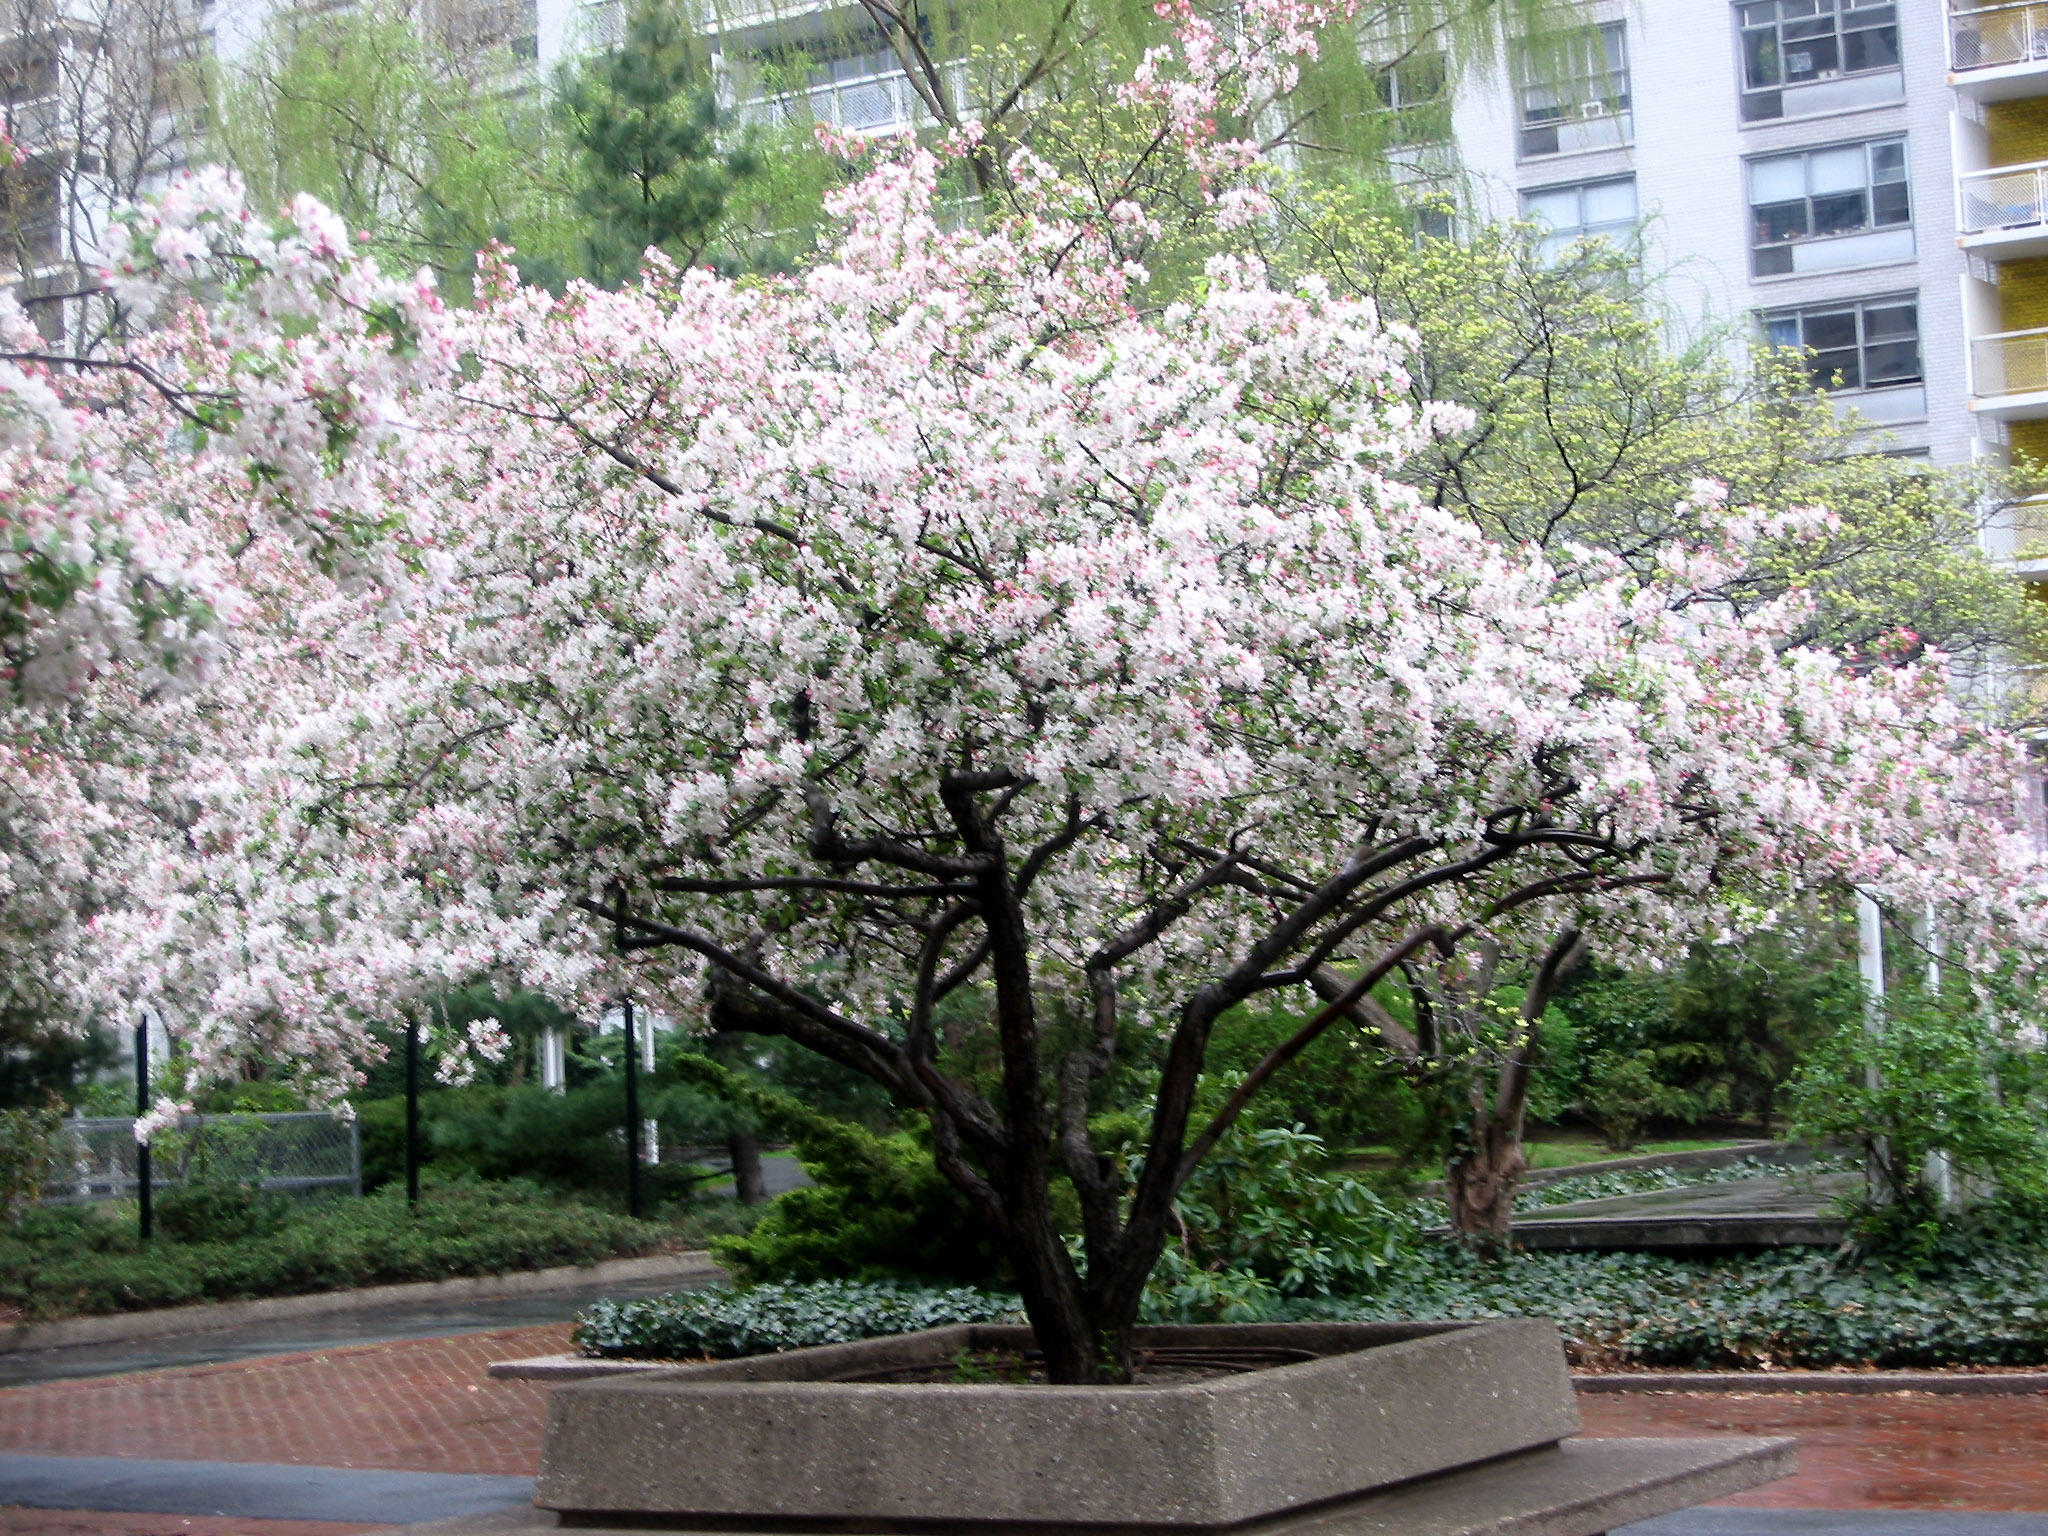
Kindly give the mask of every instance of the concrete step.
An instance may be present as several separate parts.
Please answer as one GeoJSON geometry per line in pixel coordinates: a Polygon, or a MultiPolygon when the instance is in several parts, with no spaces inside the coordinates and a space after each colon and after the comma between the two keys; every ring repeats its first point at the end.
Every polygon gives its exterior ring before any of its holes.
{"type": "MultiPolygon", "coordinates": [[[[1795,1441],[1730,1436],[1698,1439],[1571,1440],[1383,1490],[1305,1512],[1274,1517],[1238,1529],[1261,1536],[1593,1536],[1749,1489],[1791,1473],[1796,1467],[1795,1441]]],[[[527,1536],[564,1529],[552,1513],[535,1510],[524,1516],[506,1513],[414,1526],[409,1536],[527,1536]]],[[[582,1536],[641,1536],[650,1529],[688,1529],[672,1519],[658,1526],[577,1523],[582,1536]]],[[[1116,1536],[1116,1527],[1073,1528],[1073,1536],[1116,1536]]]]}

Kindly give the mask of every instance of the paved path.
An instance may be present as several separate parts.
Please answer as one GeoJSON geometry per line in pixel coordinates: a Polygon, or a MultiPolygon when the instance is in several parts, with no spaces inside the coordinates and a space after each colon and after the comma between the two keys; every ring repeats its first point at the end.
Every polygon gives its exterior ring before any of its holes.
{"type": "Polygon", "coordinates": [[[245,1323],[229,1327],[113,1343],[0,1353],[0,1386],[244,1360],[268,1355],[297,1354],[363,1344],[444,1337],[530,1325],[566,1323],[592,1301],[602,1298],[622,1299],[708,1285],[722,1278],[716,1272],[629,1282],[593,1282],[571,1288],[500,1297],[396,1304],[343,1313],[245,1323]]]}
{"type": "Polygon", "coordinates": [[[1516,1241],[1533,1248],[1618,1248],[1697,1252],[1721,1248],[1839,1243],[1847,1227],[1831,1206],[1842,1196],[1862,1189],[1862,1174],[1798,1172],[1659,1189],[1633,1194],[1595,1198],[1528,1211],[1513,1218],[1516,1241]]]}
{"type": "MultiPolygon", "coordinates": [[[[459,1507],[480,1510],[503,1504],[538,1465],[546,1388],[536,1383],[487,1379],[488,1363],[562,1350],[567,1326],[556,1324],[11,1388],[0,1392],[0,1505],[87,1500],[98,1489],[127,1488],[125,1502],[151,1504],[154,1513],[0,1510],[0,1536],[340,1536],[459,1507]],[[128,1457],[117,1480],[94,1458],[128,1457]],[[351,1519],[305,1522],[312,1511],[351,1519]],[[297,1519],[252,1519],[253,1510],[297,1519]],[[434,1474],[414,1482],[390,1474],[434,1474]]],[[[1648,1524],[1639,1536],[2048,1536],[2048,1396],[1616,1393],[1581,1398],[1588,1434],[1790,1433],[1802,1440],[1802,1473],[1726,1505],[1648,1524]]]]}
{"type": "Polygon", "coordinates": [[[1823,1508],[1839,1510],[1958,1510],[2048,1512],[2048,1394],[1962,1396],[1902,1392],[1881,1394],[1752,1394],[1658,1393],[1581,1394],[1580,1407],[1588,1434],[1608,1436],[1737,1433],[1794,1436],[1800,1441],[1800,1473],[1730,1502],[1757,1508],[1823,1508]]]}

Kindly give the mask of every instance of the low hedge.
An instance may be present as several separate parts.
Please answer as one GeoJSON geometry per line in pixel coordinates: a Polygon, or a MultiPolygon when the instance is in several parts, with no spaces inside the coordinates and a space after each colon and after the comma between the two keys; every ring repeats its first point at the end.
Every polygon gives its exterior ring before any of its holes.
{"type": "Polygon", "coordinates": [[[1917,1367],[2048,1364],[2048,1268],[2039,1249],[2028,1244],[1963,1254],[1932,1270],[1895,1269],[1880,1262],[1853,1263],[1828,1252],[1780,1253],[1709,1261],[1687,1261],[1640,1254],[1520,1253],[1493,1264],[1442,1246],[1418,1255],[1373,1296],[1291,1306],[1288,1315],[1377,1319],[1429,1317],[1548,1316],[1557,1320],[1573,1364],[1589,1368],[1725,1369],[1856,1366],[1917,1367]]]}
{"type": "Polygon", "coordinates": [[[580,1315],[572,1339],[577,1350],[590,1357],[654,1359],[731,1358],[916,1331],[957,1324],[1017,1321],[1020,1317],[1017,1298],[968,1287],[932,1287],[893,1282],[822,1281],[681,1292],[627,1302],[600,1301],[580,1315]]]}
{"type": "Polygon", "coordinates": [[[482,1275],[646,1254],[675,1246],[671,1230],[586,1206],[555,1202],[530,1185],[460,1181],[427,1187],[416,1211],[409,1211],[400,1191],[391,1191],[294,1210],[288,1219],[235,1240],[180,1241],[164,1232],[145,1245],[131,1226],[86,1208],[33,1211],[12,1230],[0,1231],[0,1303],[26,1320],[140,1310],[206,1301],[290,1295],[372,1285],[482,1275]]]}

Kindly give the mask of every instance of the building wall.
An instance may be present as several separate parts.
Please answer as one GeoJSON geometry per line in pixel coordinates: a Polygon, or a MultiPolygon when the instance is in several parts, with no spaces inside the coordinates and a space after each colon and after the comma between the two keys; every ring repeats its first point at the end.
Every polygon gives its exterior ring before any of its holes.
{"type": "MultiPolygon", "coordinates": [[[[1976,430],[1967,407],[1953,177],[1943,11],[1937,0],[1900,0],[1901,79],[1893,100],[1746,124],[1742,119],[1739,42],[1733,5],[1723,0],[1599,0],[1589,16],[1626,26],[1634,135],[1627,148],[1518,159],[1515,92],[1506,66],[1472,74],[1460,84],[1454,116],[1458,149],[1468,169],[1475,214],[1490,218],[1515,217],[1529,191],[1619,175],[1635,176],[1646,270],[1658,278],[1676,332],[1685,339],[1720,334],[1732,348],[1748,345],[1758,312],[1911,294],[1918,306],[1925,407],[1915,411],[1902,391],[1862,403],[1887,419],[1885,445],[1953,463],[1973,456],[1976,430]],[[1907,139],[1914,245],[1910,257],[1850,268],[1761,277],[1752,275],[1747,163],[1757,156],[1898,136],[1907,139]]],[[[2010,132],[2023,132],[2016,114],[2010,132]]]]}

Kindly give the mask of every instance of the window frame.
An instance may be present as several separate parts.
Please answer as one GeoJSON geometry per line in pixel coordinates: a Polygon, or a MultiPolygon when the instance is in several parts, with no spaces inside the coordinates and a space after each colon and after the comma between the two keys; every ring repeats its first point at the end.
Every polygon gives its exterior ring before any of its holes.
{"type": "Polygon", "coordinates": [[[1903,71],[1903,41],[1899,17],[1899,0],[1734,0],[1732,11],[1735,26],[1741,119],[1746,122],[1782,119],[1784,91],[1823,82],[1903,71]],[[1792,54],[1785,36],[1787,26],[1815,26],[1824,16],[1834,23],[1826,34],[1794,39],[1797,44],[1826,44],[1833,50],[1834,64],[1796,79],[1788,79],[1784,61],[1792,54]],[[1889,27],[1892,58],[1884,62],[1851,67],[1846,63],[1852,39],[1863,39],[1882,32],[1889,27]],[[1754,83],[1752,38],[1770,34],[1777,80],[1754,83]],[[1845,25],[1863,13],[1888,12],[1890,19],[1853,26],[1845,25]],[[1752,23],[1750,14],[1768,8],[1778,12],[1772,22],[1752,23]],[[1784,12],[1799,5],[1811,7],[1811,15],[1788,17],[1784,12]],[[1765,110],[1775,97],[1775,110],[1765,110]]]}
{"type": "Polygon", "coordinates": [[[1511,83],[1514,96],[1518,160],[1531,160],[1580,151],[1565,149],[1554,137],[1563,126],[1601,120],[1615,121],[1619,133],[1612,148],[1633,140],[1632,82],[1626,20],[1597,22],[1569,46],[1573,56],[1546,61],[1552,67],[1539,67],[1526,52],[1517,52],[1511,83]],[[1532,121],[1531,95],[1540,91],[1555,97],[1548,116],[1532,121]],[[1553,148],[1531,147],[1543,134],[1553,135],[1553,148]]]}
{"type": "Polygon", "coordinates": [[[1535,223],[1530,200],[1568,192],[1577,194],[1580,214],[1579,221],[1566,231],[1545,218],[1539,250],[1547,262],[1574,244],[1591,239],[1604,239],[1619,247],[1624,243],[1611,237],[1620,230],[1632,233],[1640,226],[1642,218],[1638,178],[1632,170],[1618,175],[1603,176],[1522,189],[1519,194],[1520,216],[1523,221],[1535,223]],[[1585,215],[1586,194],[1593,189],[1616,186],[1627,183],[1631,190],[1632,213],[1626,221],[1605,220],[1588,224],[1585,215]]]}
{"type": "Polygon", "coordinates": [[[1750,223],[1751,276],[1760,278],[1789,275],[1799,271],[1792,253],[1797,247],[1915,227],[1908,134],[1841,142],[1749,157],[1744,160],[1745,200],[1750,223]],[[1812,165],[1817,158],[1860,149],[1863,157],[1863,180],[1857,195],[1862,199],[1862,222],[1850,227],[1816,213],[1818,205],[1829,199],[1840,200],[1851,194],[1845,189],[1814,191],[1812,165]],[[1756,175],[1760,166],[1799,161],[1804,190],[1799,198],[1757,202],[1756,175]],[[1766,240],[1765,212],[1789,208],[1800,206],[1803,228],[1766,240]],[[1897,217],[1880,219],[1880,188],[1898,188],[1903,212],[1897,217]],[[1878,152],[1895,148],[1898,152],[1897,176],[1879,176],[1878,152]],[[1766,253],[1785,252],[1782,265],[1766,253]]]}
{"type": "MultiPolygon", "coordinates": [[[[1776,350],[1794,350],[1806,354],[1804,364],[1812,390],[1837,395],[1926,386],[1925,362],[1919,313],[1920,303],[1917,291],[1761,310],[1756,318],[1764,347],[1776,350]],[[1911,343],[1915,370],[1910,376],[1898,375],[1871,382],[1870,356],[1875,349],[1899,346],[1904,333],[1871,334],[1870,313],[1903,309],[1912,311],[1911,343]],[[1806,336],[1807,321],[1845,315],[1854,316],[1854,339],[1846,345],[1818,346],[1806,336]],[[1856,362],[1855,383],[1822,383],[1816,372],[1823,358],[1852,351],[1856,362]],[[1774,327],[1789,323],[1798,327],[1798,341],[1779,340],[1772,335],[1774,327]]],[[[1828,378],[1838,373],[1847,378],[1846,369],[1829,368],[1828,378]]]]}

